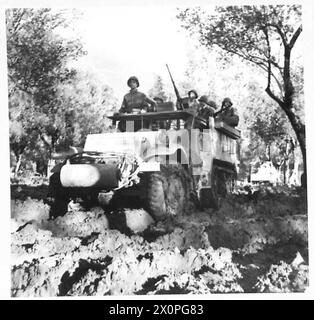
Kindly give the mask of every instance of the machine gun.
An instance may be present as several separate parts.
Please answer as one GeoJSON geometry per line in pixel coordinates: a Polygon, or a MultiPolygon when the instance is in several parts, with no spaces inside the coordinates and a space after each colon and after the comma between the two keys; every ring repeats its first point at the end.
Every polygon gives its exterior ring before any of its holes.
{"type": "Polygon", "coordinates": [[[177,99],[178,103],[178,107],[177,108],[178,110],[182,110],[184,109],[183,104],[182,98],[181,98],[177,88],[173,79],[171,73],[167,64],[166,65],[167,69],[171,79],[174,89],[177,99]]]}

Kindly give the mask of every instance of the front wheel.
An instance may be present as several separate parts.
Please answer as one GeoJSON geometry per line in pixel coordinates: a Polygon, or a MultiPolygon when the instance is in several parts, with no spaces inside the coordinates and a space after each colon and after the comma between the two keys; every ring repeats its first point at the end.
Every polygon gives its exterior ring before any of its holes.
{"type": "Polygon", "coordinates": [[[170,216],[179,216],[183,214],[188,203],[190,191],[188,175],[181,165],[161,165],[160,171],[149,174],[148,178],[147,199],[146,204],[148,212],[152,215],[155,220],[161,220],[170,216]]]}
{"type": "Polygon", "coordinates": [[[55,218],[59,216],[62,216],[66,214],[68,209],[68,204],[70,200],[69,197],[65,191],[61,184],[60,178],[60,174],[61,173],[57,172],[50,177],[49,183],[48,196],[50,196],[54,198],[53,202],[50,209],[49,215],[51,218],[55,218]]]}

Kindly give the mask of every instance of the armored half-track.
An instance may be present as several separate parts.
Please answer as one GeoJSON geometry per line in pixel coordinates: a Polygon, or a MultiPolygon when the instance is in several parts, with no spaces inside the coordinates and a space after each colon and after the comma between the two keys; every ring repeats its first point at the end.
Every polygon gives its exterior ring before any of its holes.
{"type": "Polygon", "coordinates": [[[87,135],[84,151],[68,156],[62,164],[55,168],[50,178],[50,194],[54,199],[51,211],[53,216],[62,215],[66,212],[69,199],[79,198],[89,202],[96,202],[109,203],[120,196],[129,196],[139,200],[157,221],[168,215],[179,215],[184,211],[191,196],[197,201],[202,208],[219,208],[222,199],[232,190],[237,174],[237,158],[236,141],[240,136],[240,131],[212,118],[206,119],[198,118],[192,110],[168,110],[166,104],[164,109],[159,105],[159,111],[133,114],[117,114],[107,117],[112,120],[115,128],[112,132],[87,135]]]}

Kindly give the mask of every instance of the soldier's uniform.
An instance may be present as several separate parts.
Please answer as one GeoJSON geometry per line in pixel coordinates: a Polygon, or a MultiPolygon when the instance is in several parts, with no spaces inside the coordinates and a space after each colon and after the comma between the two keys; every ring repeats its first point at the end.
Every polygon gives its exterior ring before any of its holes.
{"type": "MultiPolygon", "coordinates": [[[[120,109],[119,108],[119,113],[131,113],[136,109],[139,113],[143,110],[148,112],[155,111],[156,107],[156,102],[150,99],[143,93],[138,91],[137,88],[131,87],[131,81],[135,81],[138,88],[139,86],[139,82],[137,78],[133,76],[128,79],[127,84],[131,88],[130,92],[125,95],[120,109]]],[[[121,120],[118,125],[118,129],[123,132],[126,130],[126,122],[123,120],[121,120]]],[[[141,121],[134,121],[134,132],[142,128],[142,124],[141,121]]],[[[146,120],[143,123],[144,128],[147,128],[149,124],[146,120]]]]}
{"type": "MultiPolygon", "coordinates": [[[[121,113],[132,113],[133,109],[138,109],[139,111],[143,110],[148,111],[154,111],[156,106],[156,102],[147,97],[144,93],[138,91],[137,88],[132,88],[129,93],[127,93],[124,97],[121,107],[119,111],[121,113]]],[[[130,77],[127,82],[128,86],[130,86],[130,82],[133,80],[137,83],[137,87],[139,87],[139,82],[137,78],[135,77],[130,77]]]]}
{"type": "Polygon", "coordinates": [[[119,111],[121,113],[131,113],[135,109],[141,110],[154,111],[155,106],[156,102],[148,98],[144,93],[140,92],[136,89],[132,89],[130,92],[125,95],[123,100],[122,105],[119,111]]]}
{"type": "Polygon", "coordinates": [[[236,109],[232,107],[232,103],[230,99],[229,98],[225,98],[222,103],[222,108],[214,115],[218,118],[217,119],[224,121],[227,125],[234,127],[235,127],[238,125],[239,121],[239,117],[236,109]]]}
{"type": "Polygon", "coordinates": [[[213,117],[216,109],[217,109],[216,103],[214,101],[210,100],[209,100],[207,96],[204,95],[200,97],[199,102],[199,106],[197,110],[197,117],[202,120],[196,120],[195,125],[196,128],[202,129],[209,128],[209,117],[213,117]]]}
{"type": "Polygon", "coordinates": [[[188,107],[188,108],[193,109],[196,111],[199,105],[197,101],[198,95],[196,91],[194,90],[190,90],[188,93],[187,103],[188,107]],[[193,97],[192,95],[193,92],[193,97]]]}
{"type": "Polygon", "coordinates": [[[199,100],[200,105],[198,111],[198,116],[208,119],[208,117],[210,117],[214,116],[214,114],[217,108],[216,103],[213,101],[208,99],[208,97],[204,95],[205,96],[201,96],[199,100]]]}

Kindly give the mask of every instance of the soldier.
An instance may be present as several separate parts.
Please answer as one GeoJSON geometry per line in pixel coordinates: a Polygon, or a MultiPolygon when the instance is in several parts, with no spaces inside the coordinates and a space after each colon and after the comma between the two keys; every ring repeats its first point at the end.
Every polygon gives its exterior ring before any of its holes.
{"type": "MultiPolygon", "coordinates": [[[[188,92],[188,96],[181,99],[182,104],[184,109],[191,109],[195,111],[196,112],[198,106],[198,102],[197,101],[198,95],[196,91],[195,90],[191,90],[188,92]]],[[[179,104],[179,103],[177,100],[177,109],[179,104]]]]}
{"type": "Polygon", "coordinates": [[[145,94],[138,91],[137,89],[139,86],[139,80],[135,77],[133,76],[128,79],[127,84],[131,89],[129,93],[127,93],[124,97],[121,108],[120,107],[119,113],[132,113],[133,109],[138,109],[139,112],[148,111],[154,111],[156,106],[156,102],[148,98],[145,94]]]}
{"type": "Polygon", "coordinates": [[[198,95],[196,91],[194,90],[190,90],[188,93],[188,102],[187,100],[189,108],[196,108],[198,107],[198,103],[197,101],[198,95]]]}
{"type": "MultiPolygon", "coordinates": [[[[140,113],[148,111],[148,112],[155,111],[156,107],[156,102],[148,98],[145,94],[138,91],[137,89],[139,86],[139,81],[137,77],[133,76],[128,79],[127,84],[131,89],[130,92],[125,95],[120,110],[119,108],[119,113],[132,113],[135,109],[140,113]]],[[[126,122],[123,120],[121,120],[118,125],[118,129],[123,132],[126,130],[126,122]]],[[[140,121],[134,121],[134,131],[137,131],[142,128],[140,121]]],[[[143,124],[146,129],[149,125],[145,120],[143,124]]]]}
{"type": "Polygon", "coordinates": [[[213,117],[216,109],[217,109],[216,103],[213,101],[209,100],[207,96],[203,95],[198,99],[199,104],[196,115],[197,115],[197,118],[195,118],[194,123],[194,127],[202,130],[206,128],[209,128],[209,117],[213,117]]]}
{"type": "Polygon", "coordinates": [[[198,101],[199,101],[198,116],[206,118],[206,119],[211,116],[212,117],[213,117],[217,108],[217,106],[215,102],[211,100],[208,99],[208,96],[204,95],[200,97],[198,101]]]}
{"type": "Polygon", "coordinates": [[[230,98],[224,98],[221,109],[214,114],[214,116],[223,121],[228,125],[234,127],[236,127],[237,126],[239,121],[239,117],[235,108],[232,107],[233,104],[230,98]]]}

